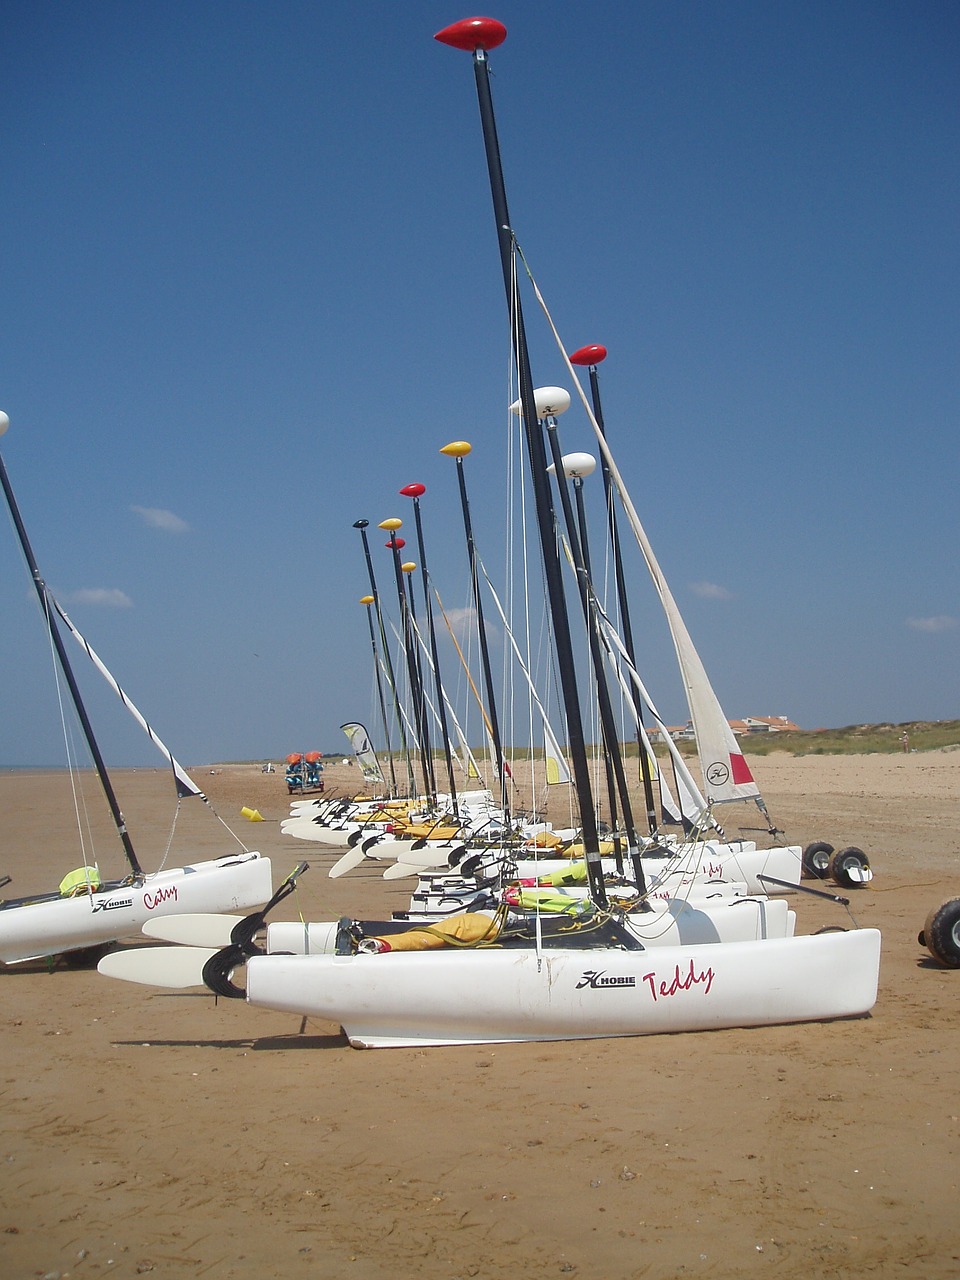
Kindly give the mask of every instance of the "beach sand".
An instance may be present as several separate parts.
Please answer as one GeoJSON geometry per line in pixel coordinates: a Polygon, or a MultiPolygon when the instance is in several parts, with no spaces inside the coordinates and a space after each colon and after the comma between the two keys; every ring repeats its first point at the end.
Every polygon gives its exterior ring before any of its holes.
{"type": "MultiPolygon", "coordinates": [[[[960,750],[895,756],[754,758],[751,762],[770,809],[791,843],[856,844],[869,854],[876,879],[849,894],[855,920],[884,932],[879,1000],[870,1017],[841,1022],[618,1040],[370,1052],[351,1050],[334,1024],[308,1022],[195,992],[167,993],[41,962],[0,969],[3,1038],[0,1164],[0,1276],[32,1276],[320,1277],[329,1280],[416,1276],[434,1279],[578,1276],[614,1280],[684,1276],[953,1277],[960,1275],[957,1151],[960,1107],[960,971],[941,969],[916,940],[929,911],[960,892],[960,750]]],[[[282,774],[264,775],[253,765],[196,770],[217,811],[247,845],[272,857],[276,882],[302,858],[312,865],[279,917],[375,916],[406,907],[411,881],[384,882],[372,864],[334,882],[325,874],[336,853],[280,835],[289,802],[282,774]],[[240,807],[258,809],[266,821],[249,824],[240,807]]],[[[67,779],[62,774],[0,774],[0,872],[14,875],[8,894],[48,889],[79,861],[67,779]]],[[[117,789],[143,865],[159,864],[171,833],[170,779],[165,770],[118,772],[117,789]]],[[[235,846],[222,825],[193,800],[182,809],[170,863],[220,855],[235,846]]],[[[798,931],[851,923],[843,908],[797,894],[798,931]]],[[[119,846],[98,815],[103,807],[88,779],[101,870],[120,871],[119,846]]],[[[335,765],[326,775],[330,789],[355,787],[358,771],[335,765]]]]}

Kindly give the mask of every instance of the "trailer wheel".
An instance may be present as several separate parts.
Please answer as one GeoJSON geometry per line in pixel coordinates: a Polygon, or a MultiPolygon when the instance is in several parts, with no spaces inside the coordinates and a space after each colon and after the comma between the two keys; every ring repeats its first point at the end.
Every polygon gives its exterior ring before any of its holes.
{"type": "Polygon", "coordinates": [[[805,847],[802,854],[802,870],[807,878],[822,879],[827,875],[830,858],[834,851],[834,846],[826,842],[813,842],[805,847]]]}
{"type": "Polygon", "coordinates": [[[872,877],[868,858],[862,850],[851,846],[837,852],[829,860],[828,873],[840,886],[847,888],[859,888],[872,877]]]}
{"type": "Polygon", "coordinates": [[[953,898],[931,911],[926,920],[921,937],[925,940],[925,944],[936,960],[946,967],[960,968],[960,898],[953,898]]]}

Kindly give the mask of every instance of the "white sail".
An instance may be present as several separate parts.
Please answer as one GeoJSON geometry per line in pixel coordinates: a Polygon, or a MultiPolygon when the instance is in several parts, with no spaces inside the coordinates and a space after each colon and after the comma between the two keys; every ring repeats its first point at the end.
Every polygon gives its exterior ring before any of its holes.
{"type": "MultiPolygon", "coordinates": [[[[441,682],[441,691],[445,708],[453,724],[460,746],[460,755],[451,747],[452,754],[466,777],[474,781],[481,777],[478,765],[470,749],[466,736],[448,696],[441,682]]],[[[429,666],[432,675],[436,670],[429,648],[421,632],[416,618],[411,617],[411,623],[424,657],[429,666]]],[[[424,697],[438,727],[442,733],[443,727],[438,712],[425,688],[424,697]]]]}
{"type": "Polygon", "coordinates": [[[385,778],[365,726],[357,722],[350,722],[340,726],[351,745],[365,781],[382,787],[386,786],[385,778]]]}
{"type": "Polygon", "coordinates": [[[666,581],[605,437],[597,421],[537,285],[527,268],[538,302],[543,310],[590,422],[664,609],[675,647],[698,747],[706,797],[709,804],[752,798],[763,808],[759,790],[721,707],[666,581]]]}
{"type": "Polygon", "coordinates": [[[550,724],[546,711],[543,706],[508,621],[500,600],[482,563],[478,560],[478,564],[497,609],[515,656],[526,680],[532,697],[542,718],[544,741],[546,780],[548,784],[570,784],[571,776],[565,758],[550,724]]]}
{"type": "Polygon", "coordinates": [[[49,589],[45,587],[45,595],[65,625],[127,709],[171,766],[175,777],[178,794],[185,796],[193,795],[206,800],[204,793],[191,778],[165,745],[118,683],[89,643],[78,630],[49,589]]]}

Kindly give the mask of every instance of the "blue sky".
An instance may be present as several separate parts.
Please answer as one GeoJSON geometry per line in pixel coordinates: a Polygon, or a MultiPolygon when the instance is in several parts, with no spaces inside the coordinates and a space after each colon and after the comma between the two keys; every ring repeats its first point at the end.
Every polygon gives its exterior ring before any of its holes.
{"type": "MultiPolygon", "coordinates": [[[[471,12],[429,3],[60,3],[8,0],[1,15],[0,400],[12,423],[0,446],[44,575],[110,668],[185,764],[338,746],[343,719],[372,719],[365,571],[353,521],[411,515],[399,487],[421,480],[430,567],[446,605],[465,607],[468,587],[452,464],[437,451],[452,438],[474,443],[468,474],[478,545],[495,577],[503,564],[508,335],[470,58],[434,42],[433,32],[471,12]]],[[[611,353],[600,371],[609,436],[653,544],[728,715],[785,714],[806,727],[959,715],[960,607],[958,544],[960,13],[954,3],[524,3],[489,10],[510,32],[490,64],[513,225],[569,348],[602,341],[611,353]]],[[[0,765],[64,761],[48,652],[12,529],[2,523],[0,765]]],[[[668,638],[638,556],[629,559],[644,673],[667,721],[686,719],[668,638]]],[[[97,685],[88,690],[108,759],[137,764],[155,758],[97,685]]],[[[527,300],[535,381],[565,384],[564,372],[527,300]]],[[[590,448],[587,424],[573,411],[560,423],[565,449],[590,448]]]]}

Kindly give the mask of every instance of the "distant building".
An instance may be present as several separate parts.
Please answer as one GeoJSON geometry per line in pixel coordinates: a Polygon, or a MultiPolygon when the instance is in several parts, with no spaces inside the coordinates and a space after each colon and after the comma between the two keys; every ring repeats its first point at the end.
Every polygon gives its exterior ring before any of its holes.
{"type": "MultiPolygon", "coordinates": [[[[802,731],[798,725],[785,716],[768,716],[766,717],[745,717],[742,722],[737,722],[744,724],[746,733],[783,732],[797,732],[802,731]]],[[[739,732],[735,727],[734,732],[739,732]]],[[[735,722],[731,722],[732,727],[735,722]]]]}
{"type": "MultiPolygon", "coordinates": [[[[764,733],[789,732],[802,732],[801,727],[785,716],[754,717],[727,720],[729,725],[735,736],[739,737],[764,733]]],[[[666,731],[673,741],[686,741],[693,740],[695,736],[692,720],[688,720],[686,724],[681,726],[665,726],[666,731]]],[[[658,727],[647,728],[647,735],[652,743],[662,742],[665,738],[658,727]]]]}

